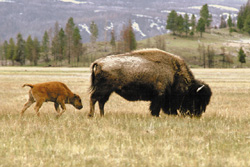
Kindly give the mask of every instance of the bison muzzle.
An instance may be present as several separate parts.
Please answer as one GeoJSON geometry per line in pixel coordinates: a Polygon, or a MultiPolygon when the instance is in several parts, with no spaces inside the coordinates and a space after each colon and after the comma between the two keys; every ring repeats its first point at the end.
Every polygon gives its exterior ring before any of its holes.
{"type": "Polygon", "coordinates": [[[205,83],[196,79],[182,58],[158,49],[145,49],[123,54],[109,56],[98,59],[92,63],[91,83],[90,108],[89,116],[93,116],[95,104],[98,100],[101,117],[104,115],[104,106],[113,92],[115,92],[127,100],[132,101],[142,100],[151,102],[150,106],[151,114],[158,117],[161,109],[167,114],[176,115],[179,113],[183,115],[195,116],[200,117],[206,109],[206,107],[209,103],[212,93],[210,87],[205,83]]]}
{"type": "Polygon", "coordinates": [[[29,108],[34,102],[36,102],[35,109],[36,112],[39,117],[39,110],[43,103],[44,102],[51,101],[49,102],[54,102],[54,106],[57,113],[57,117],[61,116],[64,112],[65,112],[66,108],[65,104],[72,104],[75,108],[80,109],[84,106],[82,106],[81,98],[77,95],[71,92],[71,90],[64,84],[60,82],[45,82],[47,83],[42,83],[31,85],[33,84],[24,84],[23,87],[27,86],[31,87],[30,91],[29,92],[29,100],[25,104],[21,112],[22,116],[28,107],[29,108]],[[60,105],[62,109],[61,113],[60,110],[59,105],[60,105]]]}

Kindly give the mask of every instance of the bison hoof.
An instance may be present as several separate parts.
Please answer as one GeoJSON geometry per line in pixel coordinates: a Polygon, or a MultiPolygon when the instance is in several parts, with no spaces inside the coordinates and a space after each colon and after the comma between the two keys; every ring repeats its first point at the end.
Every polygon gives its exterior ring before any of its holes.
{"type": "Polygon", "coordinates": [[[61,115],[59,113],[57,116],[56,114],[56,119],[58,119],[61,115]]]}
{"type": "Polygon", "coordinates": [[[88,117],[94,117],[94,114],[88,114],[88,117]]]}

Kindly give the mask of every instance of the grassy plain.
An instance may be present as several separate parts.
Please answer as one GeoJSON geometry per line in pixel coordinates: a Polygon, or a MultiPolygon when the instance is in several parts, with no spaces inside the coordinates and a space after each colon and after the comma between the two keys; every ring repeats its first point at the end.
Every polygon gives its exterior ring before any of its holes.
{"type": "Polygon", "coordinates": [[[148,109],[149,105],[147,102],[128,102],[117,95],[113,94],[105,107],[105,116],[101,118],[97,109],[95,118],[88,118],[89,104],[88,88],[90,83],[89,78],[90,74],[88,68],[62,68],[0,67],[0,167],[19,166],[127,166],[131,167],[136,166],[205,166],[228,166],[237,167],[250,166],[250,69],[191,69],[196,77],[205,81],[211,86],[213,93],[212,100],[205,113],[200,119],[169,116],[162,113],[160,118],[151,117],[148,109]],[[19,113],[28,97],[28,88],[20,87],[25,83],[38,83],[48,81],[62,81],[74,92],[81,96],[84,108],[79,111],[68,105],[65,113],[57,120],[52,102],[43,104],[40,117],[36,116],[32,106],[25,112],[24,117],[20,118],[19,113]]]}

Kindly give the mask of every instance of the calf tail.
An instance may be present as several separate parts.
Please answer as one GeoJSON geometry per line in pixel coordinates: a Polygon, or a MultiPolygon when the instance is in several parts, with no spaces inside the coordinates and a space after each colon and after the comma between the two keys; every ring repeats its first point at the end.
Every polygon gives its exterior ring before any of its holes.
{"type": "Polygon", "coordinates": [[[97,63],[93,63],[95,64],[92,64],[91,71],[91,85],[89,89],[90,92],[92,92],[96,89],[95,82],[95,73],[97,69],[98,64],[97,63]]]}
{"type": "Polygon", "coordinates": [[[22,87],[28,86],[32,88],[35,86],[31,84],[24,84],[22,87]]]}

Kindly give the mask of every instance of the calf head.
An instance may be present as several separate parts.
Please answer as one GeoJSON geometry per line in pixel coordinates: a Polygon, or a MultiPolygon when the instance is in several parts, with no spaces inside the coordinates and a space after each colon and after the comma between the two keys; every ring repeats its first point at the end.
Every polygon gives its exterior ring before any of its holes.
{"type": "Polygon", "coordinates": [[[74,94],[74,95],[70,100],[70,102],[74,107],[78,109],[82,109],[83,106],[82,105],[81,99],[78,95],[74,94]]]}
{"type": "Polygon", "coordinates": [[[182,114],[186,114],[192,116],[200,117],[205,110],[206,110],[206,106],[209,104],[212,93],[210,87],[206,84],[200,81],[198,81],[196,80],[190,87],[187,95],[184,97],[181,108],[181,112],[182,114]]]}

